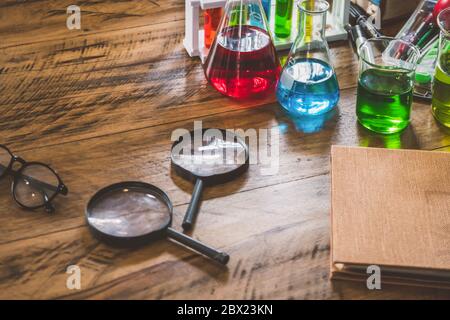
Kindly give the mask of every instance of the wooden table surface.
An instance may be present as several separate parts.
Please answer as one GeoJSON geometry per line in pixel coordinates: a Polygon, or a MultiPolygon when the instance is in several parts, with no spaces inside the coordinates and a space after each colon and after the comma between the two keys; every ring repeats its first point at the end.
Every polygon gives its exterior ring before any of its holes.
{"type": "Polygon", "coordinates": [[[341,86],[341,98],[337,112],[319,132],[308,134],[301,131],[302,122],[295,124],[282,113],[273,96],[263,101],[243,102],[226,99],[208,85],[198,59],[190,58],[183,49],[184,25],[184,0],[89,1],[57,0],[15,1],[8,0],[0,2],[0,141],[25,159],[45,162],[57,169],[70,189],[68,198],[60,197],[56,200],[57,213],[49,215],[42,211],[30,212],[17,208],[10,195],[8,178],[1,181],[0,214],[0,298],[94,298],[131,299],[242,298],[271,299],[450,298],[450,291],[384,286],[382,291],[368,291],[363,283],[329,282],[330,148],[332,144],[450,151],[450,133],[434,121],[428,103],[414,102],[411,126],[403,134],[388,136],[371,134],[357,124],[355,116],[355,87],[358,67],[357,60],[346,42],[332,44],[332,56],[341,86]],[[174,227],[179,229],[193,186],[171,172],[169,155],[171,132],[178,128],[192,129],[194,120],[202,120],[204,126],[230,128],[280,128],[280,171],[275,175],[262,175],[260,166],[252,164],[248,173],[232,182],[207,189],[193,237],[228,252],[232,257],[225,269],[172,242],[163,240],[142,248],[130,250],[113,248],[100,243],[92,237],[85,223],[84,208],[91,195],[101,187],[121,180],[140,180],[155,184],[167,192],[174,204],[174,227]],[[66,29],[66,7],[78,3],[82,10],[82,31],[66,29]],[[66,269],[70,264],[81,267],[81,290],[68,290],[66,269]]]}

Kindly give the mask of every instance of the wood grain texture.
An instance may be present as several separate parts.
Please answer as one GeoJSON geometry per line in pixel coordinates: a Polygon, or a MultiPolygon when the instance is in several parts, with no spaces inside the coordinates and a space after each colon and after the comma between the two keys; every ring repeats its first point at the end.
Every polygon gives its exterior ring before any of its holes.
{"type": "Polygon", "coordinates": [[[80,1],[82,10],[96,12],[85,17],[83,31],[70,33],[65,28],[65,15],[51,13],[66,5],[64,1],[35,0],[27,3],[8,1],[0,3],[0,15],[8,16],[0,22],[0,100],[0,140],[26,159],[47,162],[57,169],[70,189],[69,197],[56,200],[57,211],[54,215],[24,211],[16,207],[8,192],[9,181],[1,180],[0,216],[0,298],[140,298],[163,299],[187,298],[306,299],[422,298],[435,299],[450,298],[449,292],[436,290],[414,290],[395,287],[385,288],[380,292],[369,292],[363,285],[345,283],[333,284],[328,281],[329,257],[329,153],[332,144],[449,151],[450,133],[434,121],[427,103],[415,102],[411,127],[401,134],[388,136],[373,135],[356,124],[355,111],[357,60],[346,42],[332,44],[332,53],[342,91],[338,111],[324,122],[322,130],[309,134],[304,131],[320,124],[291,121],[282,113],[273,96],[264,100],[239,102],[227,99],[208,86],[198,60],[189,58],[182,46],[184,27],[184,1],[80,1]],[[232,182],[207,189],[193,236],[230,253],[232,258],[228,267],[224,269],[166,239],[139,249],[128,251],[109,247],[96,241],[87,230],[84,218],[84,208],[91,195],[99,188],[114,182],[133,179],[153,183],[167,192],[174,204],[174,228],[180,226],[193,185],[171,173],[169,156],[171,133],[178,128],[192,129],[194,120],[203,120],[204,127],[243,128],[276,128],[280,129],[279,172],[273,175],[262,175],[261,165],[251,165],[248,173],[232,182]],[[66,290],[66,266],[76,264],[82,268],[82,291],[66,290]],[[116,14],[109,20],[107,12],[116,14]]]}
{"type": "Polygon", "coordinates": [[[106,32],[113,30],[121,30],[139,26],[150,25],[179,20],[184,20],[184,0],[135,0],[131,1],[121,0],[31,0],[25,1],[5,0],[0,3],[0,36],[2,40],[0,47],[8,47],[12,45],[22,45],[26,43],[41,42],[53,39],[62,39],[75,36],[84,36],[88,34],[106,32]],[[66,28],[67,8],[71,5],[78,5],[81,10],[81,30],[72,31],[66,28]]]}

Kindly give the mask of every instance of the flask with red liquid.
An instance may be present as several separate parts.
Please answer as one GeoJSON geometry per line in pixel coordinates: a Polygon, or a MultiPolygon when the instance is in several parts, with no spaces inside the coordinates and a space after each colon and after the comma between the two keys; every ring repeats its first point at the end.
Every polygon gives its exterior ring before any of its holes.
{"type": "Polygon", "coordinates": [[[227,0],[222,19],[204,66],[205,74],[211,85],[222,94],[234,98],[258,98],[274,92],[281,69],[279,60],[270,34],[267,20],[260,0],[227,0]]]}

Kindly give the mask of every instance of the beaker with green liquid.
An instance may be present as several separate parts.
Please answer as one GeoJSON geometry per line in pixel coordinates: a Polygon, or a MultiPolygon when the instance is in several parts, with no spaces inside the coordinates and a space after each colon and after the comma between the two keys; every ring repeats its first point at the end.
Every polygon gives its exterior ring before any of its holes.
{"type": "Polygon", "coordinates": [[[441,30],[440,34],[438,63],[437,64],[432,89],[432,111],[435,118],[442,124],[447,127],[450,127],[450,7],[440,13],[438,17],[438,24],[441,30]]]}
{"type": "Polygon", "coordinates": [[[402,131],[409,125],[413,95],[415,69],[421,52],[413,45],[403,40],[386,37],[368,39],[359,48],[360,65],[357,94],[356,111],[359,124],[372,131],[384,134],[390,134],[402,131]]]}

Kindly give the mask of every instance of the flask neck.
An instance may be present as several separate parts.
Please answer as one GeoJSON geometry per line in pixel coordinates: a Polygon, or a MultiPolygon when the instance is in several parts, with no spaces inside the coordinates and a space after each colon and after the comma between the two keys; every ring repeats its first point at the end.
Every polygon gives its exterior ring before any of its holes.
{"type": "Polygon", "coordinates": [[[301,7],[299,9],[299,24],[298,28],[299,32],[299,36],[302,38],[303,42],[324,41],[325,39],[326,17],[327,12],[312,12],[308,11],[301,7]]]}

